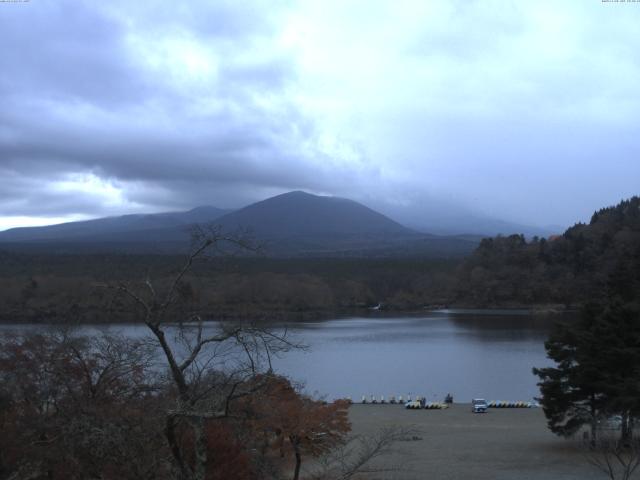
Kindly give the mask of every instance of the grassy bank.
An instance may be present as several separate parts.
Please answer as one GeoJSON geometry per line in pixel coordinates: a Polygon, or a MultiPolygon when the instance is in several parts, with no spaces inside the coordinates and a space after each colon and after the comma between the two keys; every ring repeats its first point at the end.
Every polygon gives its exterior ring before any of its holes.
{"type": "Polygon", "coordinates": [[[421,432],[416,439],[409,439],[398,444],[395,452],[381,460],[381,464],[399,466],[403,471],[380,474],[370,477],[379,479],[490,480],[586,480],[606,478],[587,462],[581,442],[561,439],[549,432],[541,409],[491,409],[485,414],[472,414],[469,404],[456,404],[445,410],[407,410],[397,405],[355,405],[350,408],[350,418],[355,434],[371,434],[381,427],[390,426],[417,427],[421,432]]]}

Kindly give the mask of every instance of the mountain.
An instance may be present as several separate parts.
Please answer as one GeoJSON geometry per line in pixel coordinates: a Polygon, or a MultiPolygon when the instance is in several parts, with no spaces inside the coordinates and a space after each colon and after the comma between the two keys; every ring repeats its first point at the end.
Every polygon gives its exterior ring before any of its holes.
{"type": "Polygon", "coordinates": [[[255,203],[221,217],[218,222],[227,229],[249,226],[255,234],[263,238],[284,238],[295,236],[368,235],[380,236],[411,235],[418,233],[405,227],[385,216],[357,202],[343,198],[314,195],[300,191],[292,191],[255,203]]]}
{"type": "Polygon", "coordinates": [[[258,202],[219,218],[216,222],[228,231],[248,227],[255,236],[264,243],[269,253],[281,256],[380,256],[409,256],[414,255],[444,257],[465,255],[474,248],[479,240],[454,237],[441,237],[421,233],[404,226],[386,216],[359,203],[345,198],[313,195],[302,191],[293,191],[258,202]]]}
{"type": "Polygon", "coordinates": [[[230,212],[211,207],[201,207],[185,212],[177,212],[149,215],[127,215],[44,227],[18,228],[0,233],[0,245],[6,249],[41,250],[68,253],[122,251],[133,253],[172,253],[187,250],[189,243],[189,228],[194,224],[215,222],[225,231],[248,230],[264,247],[268,254],[279,256],[428,256],[443,257],[458,256],[470,253],[480,239],[459,237],[441,237],[417,232],[357,202],[342,198],[312,195],[298,190],[273,197],[250,205],[239,210],[230,212]]]}
{"type": "Polygon", "coordinates": [[[59,241],[70,242],[74,241],[83,242],[99,240],[105,241],[109,239],[120,240],[129,240],[149,238],[149,232],[168,230],[172,229],[178,231],[193,224],[210,222],[230,212],[229,211],[210,206],[201,206],[188,211],[178,212],[168,212],[153,214],[135,214],[59,224],[41,227],[25,227],[15,228],[0,232],[0,242],[36,242],[59,241]]]}

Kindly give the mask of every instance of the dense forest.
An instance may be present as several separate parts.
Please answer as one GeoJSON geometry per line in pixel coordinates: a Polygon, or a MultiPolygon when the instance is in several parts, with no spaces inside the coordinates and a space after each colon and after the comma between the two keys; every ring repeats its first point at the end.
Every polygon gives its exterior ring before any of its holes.
{"type": "MultiPolygon", "coordinates": [[[[576,306],[601,295],[605,284],[613,275],[624,288],[638,289],[640,284],[640,198],[636,197],[595,212],[589,224],[577,224],[558,237],[526,239],[522,234],[484,239],[467,259],[398,258],[275,258],[266,256],[210,257],[196,264],[183,285],[193,306],[213,319],[306,319],[341,314],[362,313],[377,305],[388,311],[420,310],[435,306],[507,307],[553,305],[576,306]]],[[[130,315],[102,286],[108,282],[135,283],[149,278],[161,283],[171,278],[185,258],[177,255],[91,254],[32,254],[0,251],[0,320],[5,321],[77,322],[131,321],[130,315]]]]}
{"type": "MultiPolygon", "coordinates": [[[[290,320],[314,318],[344,313],[362,313],[381,303],[385,309],[398,310],[415,309],[432,304],[442,304],[450,295],[450,289],[458,262],[454,260],[345,258],[341,259],[290,259],[259,257],[238,257],[234,258],[210,258],[195,265],[184,284],[193,307],[213,319],[244,319],[290,320]]],[[[31,255],[12,252],[0,254],[0,320],[5,321],[74,322],[131,321],[130,315],[103,286],[111,281],[132,284],[149,278],[160,283],[169,281],[185,259],[179,255],[31,255]]]]}
{"type": "Polygon", "coordinates": [[[464,261],[458,271],[453,296],[456,302],[477,306],[551,304],[576,305],[602,296],[607,282],[613,275],[622,288],[638,290],[640,283],[640,197],[633,197],[612,207],[604,208],[594,213],[589,224],[580,223],[570,228],[562,235],[547,239],[534,237],[529,242],[521,235],[484,239],[472,255],[464,261]]]}

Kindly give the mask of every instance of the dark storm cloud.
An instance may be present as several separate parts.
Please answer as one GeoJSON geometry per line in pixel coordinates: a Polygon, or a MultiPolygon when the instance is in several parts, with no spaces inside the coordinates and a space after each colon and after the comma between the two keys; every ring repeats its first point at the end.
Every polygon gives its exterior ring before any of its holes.
{"type": "Polygon", "coordinates": [[[89,98],[93,104],[110,105],[119,101],[130,101],[140,94],[145,85],[144,80],[136,70],[135,59],[125,54],[123,46],[124,27],[118,22],[80,2],[62,2],[41,2],[0,11],[0,32],[4,45],[0,61],[0,87],[3,100],[18,105],[14,108],[30,109],[30,103],[80,100],[89,98]]]}
{"type": "MultiPolygon", "coordinates": [[[[191,201],[205,200],[229,203],[237,199],[221,198],[216,191],[220,186],[234,184],[251,189],[250,185],[269,186],[286,188],[297,185],[309,175],[303,163],[296,162],[295,145],[281,140],[296,138],[298,126],[304,122],[292,125],[283,119],[263,118],[257,114],[251,122],[245,111],[243,121],[235,122],[232,115],[189,120],[185,125],[172,125],[167,129],[121,125],[94,125],[83,123],[58,123],[53,116],[32,120],[28,126],[28,133],[20,131],[0,144],[0,155],[5,169],[26,175],[32,180],[39,177],[45,182],[64,172],[92,172],[104,178],[114,178],[124,181],[149,181],[163,185],[177,196],[175,203],[183,204],[182,199],[186,194],[191,201]],[[193,199],[194,184],[199,184],[202,195],[199,199],[193,199]]],[[[13,125],[21,124],[18,120],[13,120],[13,125]]]]}

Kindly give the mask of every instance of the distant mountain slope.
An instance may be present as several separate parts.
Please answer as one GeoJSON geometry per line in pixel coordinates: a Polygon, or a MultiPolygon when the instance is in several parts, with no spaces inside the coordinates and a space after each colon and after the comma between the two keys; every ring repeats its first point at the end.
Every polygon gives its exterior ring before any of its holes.
{"type": "Polygon", "coordinates": [[[427,231],[431,233],[442,235],[467,235],[484,236],[482,237],[501,235],[522,234],[529,238],[535,236],[544,237],[562,232],[567,227],[555,226],[540,227],[501,220],[472,213],[468,213],[470,214],[454,216],[455,215],[426,218],[419,222],[410,222],[406,224],[419,231],[427,231]]]}
{"type": "Polygon", "coordinates": [[[151,231],[156,232],[171,229],[177,230],[195,223],[211,222],[225,214],[229,213],[229,211],[210,206],[201,206],[185,212],[169,212],[154,214],[135,214],[113,217],[100,218],[86,221],[72,222],[49,226],[13,228],[0,233],[0,242],[72,241],[107,240],[111,238],[121,240],[132,240],[132,237],[149,238],[147,234],[151,231]]]}
{"type": "Polygon", "coordinates": [[[466,255],[472,251],[480,240],[454,237],[442,237],[416,232],[357,202],[343,198],[313,195],[305,192],[293,191],[258,202],[219,218],[217,222],[226,230],[232,231],[239,228],[248,228],[259,240],[263,241],[267,252],[276,256],[345,257],[388,257],[409,256],[446,257],[466,255]]]}
{"type": "Polygon", "coordinates": [[[555,225],[535,226],[503,220],[483,214],[456,204],[435,201],[425,202],[418,211],[414,208],[410,209],[402,206],[381,206],[381,211],[403,224],[417,231],[440,235],[472,235],[485,237],[499,235],[523,234],[527,237],[544,236],[561,233],[566,227],[555,225]]]}
{"type": "Polygon", "coordinates": [[[190,244],[189,228],[196,223],[216,223],[225,231],[246,230],[265,246],[266,253],[274,256],[353,257],[375,256],[380,257],[407,256],[448,257],[465,255],[471,252],[480,240],[461,237],[442,237],[416,232],[361,204],[348,199],[313,195],[298,190],[267,199],[230,213],[213,207],[199,207],[190,211],[150,215],[131,215],[42,227],[12,229],[0,234],[0,247],[11,250],[56,252],[61,253],[81,253],[123,251],[131,253],[167,253],[184,252],[190,244]]]}
{"type": "Polygon", "coordinates": [[[248,226],[257,235],[264,238],[277,238],[300,237],[320,235],[324,236],[339,235],[415,235],[416,233],[385,216],[357,202],[342,198],[314,195],[299,191],[293,191],[258,202],[219,218],[217,223],[228,229],[248,226]]]}

